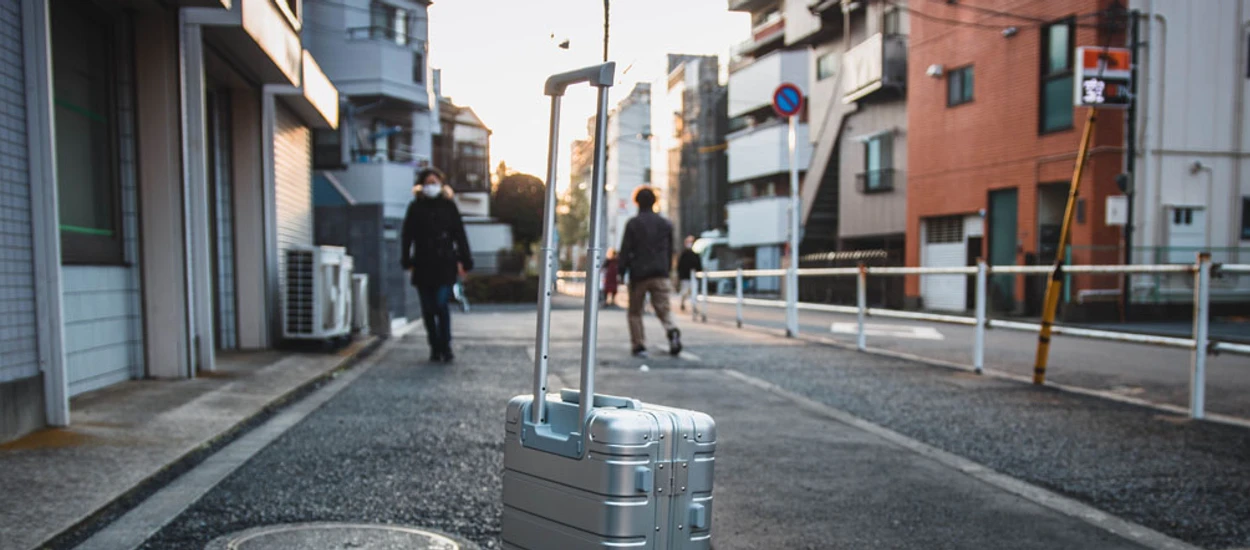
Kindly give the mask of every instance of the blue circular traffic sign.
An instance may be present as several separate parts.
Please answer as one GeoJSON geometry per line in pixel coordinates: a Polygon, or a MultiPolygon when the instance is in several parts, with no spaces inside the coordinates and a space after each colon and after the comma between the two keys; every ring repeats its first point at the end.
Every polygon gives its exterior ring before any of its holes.
{"type": "Polygon", "coordinates": [[[775,91],[773,95],[773,106],[775,111],[782,117],[789,117],[797,115],[801,110],[803,103],[803,96],[801,90],[795,85],[791,83],[782,83],[775,91]]]}

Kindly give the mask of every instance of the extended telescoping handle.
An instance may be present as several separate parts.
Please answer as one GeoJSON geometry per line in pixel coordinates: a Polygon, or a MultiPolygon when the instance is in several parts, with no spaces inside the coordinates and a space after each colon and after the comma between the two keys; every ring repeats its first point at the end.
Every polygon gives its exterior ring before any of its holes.
{"type": "Polygon", "coordinates": [[[557,258],[556,241],[556,186],[558,155],[559,116],[562,96],[569,85],[584,82],[598,88],[598,92],[591,201],[591,224],[587,256],[591,260],[586,278],[585,307],[579,412],[583,427],[593,407],[594,368],[599,289],[597,282],[600,272],[603,250],[598,246],[603,222],[600,212],[604,194],[605,172],[606,124],[609,87],[613,85],[615,62],[602,64],[551,76],[546,82],[545,91],[552,98],[549,137],[548,166],[543,228],[542,269],[540,276],[540,294],[536,340],[532,406],[530,422],[536,425],[544,423],[546,403],[551,305],[557,258]]]}

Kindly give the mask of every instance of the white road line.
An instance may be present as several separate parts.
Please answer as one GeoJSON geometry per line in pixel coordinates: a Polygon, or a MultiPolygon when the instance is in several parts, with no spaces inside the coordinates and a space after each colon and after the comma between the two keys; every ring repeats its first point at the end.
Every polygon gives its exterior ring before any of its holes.
{"type": "Polygon", "coordinates": [[[392,339],[374,352],[373,356],[355,368],[348,370],[329,383],[223,448],[145,500],[120,518],[79,545],[75,550],[113,550],[137,548],[250,459],[381,361],[398,339],[392,339]]]}
{"type": "MultiPolygon", "coordinates": [[[[940,341],[945,340],[944,335],[934,327],[896,324],[865,323],[865,336],[940,341]]],[[[839,334],[858,334],[858,323],[850,322],[834,322],[831,326],[831,332],[839,334]]]]}
{"type": "Polygon", "coordinates": [[[769,382],[726,368],[725,373],[745,383],[793,401],[801,408],[870,433],[967,475],[1044,507],[1085,522],[1128,540],[1156,550],[1201,550],[1200,548],[1095,508],[1001,473],[980,464],[928,445],[843,411],[790,392],[769,382]]]}

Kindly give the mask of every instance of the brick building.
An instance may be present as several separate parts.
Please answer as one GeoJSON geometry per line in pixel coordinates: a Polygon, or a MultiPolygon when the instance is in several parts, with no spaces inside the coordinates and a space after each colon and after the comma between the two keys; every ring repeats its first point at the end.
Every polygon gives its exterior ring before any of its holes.
{"type": "MultiPolygon", "coordinates": [[[[1087,109],[1073,108],[1073,63],[1075,47],[1125,44],[1124,17],[1121,7],[1113,0],[1058,0],[1029,3],[1005,0],[982,0],[975,7],[954,2],[926,2],[912,7],[909,69],[908,144],[909,166],[906,241],[906,264],[939,267],[972,265],[982,256],[993,265],[1052,263],[1087,109]]],[[[1123,113],[1103,110],[1099,117],[1072,230],[1073,263],[1119,264],[1120,228],[1105,225],[1105,198],[1120,193],[1114,180],[1122,171],[1123,113]]],[[[905,290],[909,303],[928,309],[956,311],[972,308],[971,278],[959,276],[908,277],[905,290]]],[[[990,279],[990,307],[997,311],[1030,314],[1039,310],[1045,280],[1006,275],[990,279]]],[[[1105,298],[1117,291],[1119,280],[1114,277],[1073,277],[1069,294],[1073,302],[1105,298]]]]}

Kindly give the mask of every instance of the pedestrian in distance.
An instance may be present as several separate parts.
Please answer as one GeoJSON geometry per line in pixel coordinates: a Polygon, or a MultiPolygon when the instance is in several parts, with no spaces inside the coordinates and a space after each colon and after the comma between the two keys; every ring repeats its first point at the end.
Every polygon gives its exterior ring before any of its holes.
{"type": "Polygon", "coordinates": [[[693,272],[702,272],[703,268],[700,256],[692,250],[695,238],[689,234],[684,241],[684,249],[679,258],[677,264],[678,280],[680,292],[680,311],[686,311],[686,302],[694,290],[692,287],[690,277],[693,272]]]}
{"type": "Polygon", "coordinates": [[[646,298],[650,295],[652,307],[667,333],[671,355],[678,355],[682,349],[680,333],[671,316],[671,270],[673,255],[673,232],[671,223],[653,211],[657,196],[649,187],[643,186],[635,190],[634,200],[640,212],[626,224],[624,235],[619,254],[620,270],[622,276],[628,277],[628,319],[633,355],[646,358],[646,346],[642,315],[646,298]]]}
{"type": "Polygon", "coordinates": [[[408,206],[402,229],[401,266],[409,273],[411,282],[418,291],[430,352],[430,361],[451,361],[455,358],[451,348],[451,317],[449,304],[454,286],[460,278],[473,269],[473,262],[461,214],[452,198],[452,191],[444,182],[444,174],[434,167],[420,171],[414,191],[415,198],[408,206]]]}
{"type": "Polygon", "coordinates": [[[603,305],[611,307],[616,305],[616,297],[618,289],[619,275],[619,263],[615,248],[608,248],[602,271],[603,283],[603,305]]]}

